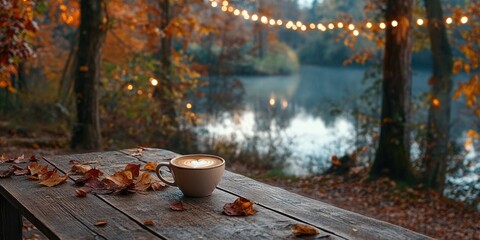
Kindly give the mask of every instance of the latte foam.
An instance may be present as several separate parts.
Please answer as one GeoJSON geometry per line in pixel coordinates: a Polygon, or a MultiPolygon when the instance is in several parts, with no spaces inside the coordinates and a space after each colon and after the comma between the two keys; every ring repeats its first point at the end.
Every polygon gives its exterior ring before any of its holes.
{"type": "Polygon", "coordinates": [[[172,162],[173,164],[183,168],[191,168],[195,169],[210,168],[222,165],[223,162],[222,159],[205,155],[187,155],[174,159],[172,162]]]}

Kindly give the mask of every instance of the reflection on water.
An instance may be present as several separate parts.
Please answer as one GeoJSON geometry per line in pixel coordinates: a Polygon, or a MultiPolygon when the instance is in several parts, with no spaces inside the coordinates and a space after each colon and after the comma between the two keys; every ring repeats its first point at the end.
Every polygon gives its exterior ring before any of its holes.
{"type": "MultiPolygon", "coordinates": [[[[357,137],[358,123],[354,121],[351,112],[362,103],[358,100],[365,88],[361,80],[366,69],[346,68],[334,68],[303,66],[300,70],[300,74],[289,76],[239,77],[243,87],[243,101],[236,102],[239,106],[212,117],[202,127],[211,134],[238,141],[244,141],[254,136],[258,138],[259,149],[267,149],[272,139],[285,140],[280,142],[292,153],[288,159],[285,172],[296,175],[302,175],[323,170],[326,168],[332,155],[342,156],[355,150],[357,137]],[[341,114],[332,114],[332,109],[341,109],[341,114]]],[[[418,96],[428,90],[427,80],[430,75],[428,71],[418,71],[414,73],[413,86],[413,95],[418,96]]],[[[459,128],[455,132],[462,132],[468,127],[462,119],[455,118],[462,109],[463,103],[453,102],[454,129],[459,128]]],[[[426,115],[425,109],[422,114],[426,115]]],[[[368,106],[374,108],[377,106],[368,106]]]]}

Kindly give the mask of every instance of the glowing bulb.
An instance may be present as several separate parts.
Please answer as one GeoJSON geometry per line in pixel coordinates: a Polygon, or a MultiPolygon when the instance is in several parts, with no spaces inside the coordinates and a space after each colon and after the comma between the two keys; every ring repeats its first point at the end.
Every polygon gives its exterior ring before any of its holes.
{"type": "Polygon", "coordinates": [[[398,26],[398,22],[395,20],[393,20],[391,24],[392,24],[393,27],[397,27],[398,26]]]}
{"type": "Polygon", "coordinates": [[[417,25],[418,25],[420,26],[424,24],[424,20],[422,19],[417,19],[417,25]]]}
{"type": "Polygon", "coordinates": [[[138,95],[142,95],[143,93],[143,91],[142,90],[138,90],[137,93],[138,95]]]}
{"type": "Polygon", "coordinates": [[[211,4],[212,7],[217,7],[217,5],[218,5],[216,1],[213,1],[211,4]]]}
{"type": "Polygon", "coordinates": [[[359,35],[359,31],[358,30],[354,30],[353,33],[354,36],[358,36],[359,35]]]}
{"type": "Polygon", "coordinates": [[[380,29],[385,29],[386,28],[386,24],[382,22],[382,23],[379,24],[380,29]]]}
{"type": "Polygon", "coordinates": [[[343,28],[343,24],[344,23],[340,22],[338,23],[337,24],[338,29],[339,28],[343,28]]]}
{"type": "Polygon", "coordinates": [[[436,98],[435,97],[432,101],[432,106],[435,107],[439,107],[440,105],[440,101],[436,98]]]}
{"type": "Polygon", "coordinates": [[[370,29],[370,28],[374,27],[373,26],[371,22],[367,22],[366,27],[370,29]]]}
{"type": "Polygon", "coordinates": [[[468,21],[468,17],[467,16],[463,16],[460,20],[462,24],[466,24],[468,21]]]}
{"type": "Polygon", "coordinates": [[[275,25],[276,23],[277,22],[273,19],[270,19],[269,22],[270,25],[275,25]]]}
{"type": "Polygon", "coordinates": [[[233,13],[235,14],[233,15],[239,15],[240,14],[240,10],[239,9],[235,9],[233,13]]]}
{"type": "Polygon", "coordinates": [[[446,20],[447,25],[448,24],[451,24],[453,21],[454,20],[450,17],[449,16],[446,20]]]}
{"type": "Polygon", "coordinates": [[[226,6],[222,6],[221,10],[225,12],[226,10],[227,12],[228,7],[226,6]]]}
{"type": "Polygon", "coordinates": [[[352,24],[349,24],[348,29],[350,30],[354,30],[355,28],[356,27],[352,24]]]}
{"type": "Polygon", "coordinates": [[[254,14],[254,16],[253,14],[251,18],[253,21],[257,21],[258,19],[258,15],[254,14]]]}
{"type": "Polygon", "coordinates": [[[277,23],[277,25],[281,26],[283,24],[282,20],[278,19],[276,23],[277,23]]]}
{"type": "Polygon", "coordinates": [[[297,27],[300,27],[304,24],[300,21],[297,21],[296,24],[297,27]]]}
{"type": "Polygon", "coordinates": [[[261,18],[261,22],[265,24],[269,21],[268,20],[267,17],[263,16],[261,18]]]}
{"type": "Polygon", "coordinates": [[[230,12],[233,12],[234,10],[234,8],[230,6],[229,6],[227,10],[230,12]]]}
{"type": "Polygon", "coordinates": [[[292,28],[292,30],[297,30],[297,26],[295,25],[293,25],[292,28]]]}
{"type": "Polygon", "coordinates": [[[329,29],[334,29],[334,24],[333,23],[329,23],[328,26],[329,29]]]}
{"type": "Polygon", "coordinates": [[[248,12],[245,10],[244,9],[241,13],[243,14],[241,15],[248,15],[248,12]]]}
{"type": "Polygon", "coordinates": [[[192,108],[192,104],[191,103],[187,103],[186,106],[187,109],[191,109],[192,108]]]}
{"type": "Polygon", "coordinates": [[[228,6],[229,5],[228,1],[223,1],[222,4],[224,6],[228,6]]]}
{"type": "Polygon", "coordinates": [[[250,17],[248,14],[245,14],[243,15],[244,19],[248,20],[250,17]]]}
{"type": "Polygon", "coordinates": [[[128,84],[127,87],[128,90],[133,90],[133,85],[132,84],[128,84]]]}
{"type": "Polygon", "coordinates": [[[269,102],[270,106],[274,106],[275,104],[275,99],[274,98],[270,98],[269,102]]]}
{"type": "Polygon", "coordinates": [[[157,86],[158,84],[158,80],[154,78],[150,78],[150,81],[153,86],[157,86]]]}
{"type": "Polygon", "coordinates": [[[302,31],[304,31],[308,28],[304,25],[302,25],[301,28],[302,31]]]}
{"type": "Polygon", "coordinates": [[[282,108],[285,109],[288,107],[288,104],[287,100],[282,100],[282,108]]]}
{"type": "Polygon", "coordinates": [[[309,24],[310,29],[315,29],[315,27],[316,27],[314,23],[310,23],[310,26],[309,24]]]}

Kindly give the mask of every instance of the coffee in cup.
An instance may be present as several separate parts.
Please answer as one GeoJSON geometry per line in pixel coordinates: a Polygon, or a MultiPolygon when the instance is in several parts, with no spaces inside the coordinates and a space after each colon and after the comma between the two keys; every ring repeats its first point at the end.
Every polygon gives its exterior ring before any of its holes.
{"type": "Polygon", "coordinates": [[[192,154],[190,155],[186,155],[175,157],[167,163],[160,163],[157,165],[156,172],[157,176],[164,182],[169,185],[179,187],[179,188],[185,196],[194,197],[203,197],[211,195],[214,190],[222,178],[225,167],[225,160],[222,158],[217,156],[204,154],[192,154]],[[170,171],[174,181],[169,181],[164,178],[159,170],[163,167],[167,167],[170,171]]]}

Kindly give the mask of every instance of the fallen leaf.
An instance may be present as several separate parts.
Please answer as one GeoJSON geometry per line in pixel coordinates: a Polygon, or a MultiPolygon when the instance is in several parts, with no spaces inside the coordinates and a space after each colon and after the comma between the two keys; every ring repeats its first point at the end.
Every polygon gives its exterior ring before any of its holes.
{"type": "Polygon", "coordinates": [[[28,166],[29,172],[30,170],[30,175],[34,176],[35,175],[40,175],[46,173],[48,170],[48,165],[42,166],[37,162],[34,162],[29,165],[28,166]]]}
{"type": "Polygon", "coordinates": [[[80,164],[80,161],[72,159],[72,160],[69,161],[70,164],[74,164],[75,165],[80,164]]]}
{"type": "Polygon", "coordinates": [[[144,225],[145,225],[149,226],[154,225],[153,221],[150,219],[148,219],[144,221],[144,225]]]}
{"type": "Polygon", "coordinates": [[[186,210],[183,205],[182,201],[172,201],[174,202],[170,202],[169,206],[171,210],[178,211],[184,211],[186,210]]]}
{"type": "Polygon", "coordinates": [[[146,149],[142,147],[137,147],[134,151],[134,152],[129,155],[134,156],[141,156],[143,151],[146,149]]]}
{"type": "Polygon", "coordinates": [[[293,233],[293,235],[297,237],[306,236],[311,236],[319,234],[320,232],[318,229],[310,225],[302,224],[296,224],[292,227],[293,233]]]}
{"type": "Polygon", "coordinates": [[[162,182],[155,182],[151,184],[151,189],[154,191],[161,190],[169,186],[162,182]]]}
{"type": "Polygon", "coordinates": [[[29,172],[29,170],[27,169],[18,169],[13,171],[14,175],[19,176],[23,175],[27,175],[29,172]]]}
{"type": "Polygon", "coordinates": [[[102,227],[106,225],[107,225],[107,221],[105,220],[98,220],[94,225],[98,227],[102,227]]]}
{"type": "Polygon", "coordinates": [[[23,154],[19,156],[12,161],[15,163],[20,163],[25,162],[25,158],[24,154],[23,154]]]}
{"type": "Polygon", "coordinates": [[[52,187],[60,184],[66,182],[69,176],[68,174],[61,176],[56,172],[58,171],[52,171],[53,173],[46,179],[45,179],[38,183],[40,184],[48,187],[52,187]]]}
{"type": "Polygon", "coordinates": [[[152,181],[151,183],[152,178],[151,174],[144,171],[140,177],[136,183],[135,181],[135,190],[140,191],[146,191],[151,187],[152,181]]]}
{"type": "Polygon", "coordinates": [[[88,193],[92,191],[92,188],[88,187],[84,187],[86,186],[78,188],[74,191],[76,192],[76,196],[79,197],[86,197],[88,193]]]}
{"type": "Polygon", "coordinates": [[[5,153],[3,153],[0,157],[0,162],[8,162],[10,160],[7,154],[5,153]]]}
{"type": "Polygon", "coordinates": [[[145,166],[144,165],[144,170],[152,171],[156,171],[156,168],[158,164],[158,162],[147,162],[145,166]]]}
{"type": "Polygon", "coordinates": [[[140,164],[129,164],[125,167],[125,171],[130,171],[132,175],[133,176],[129,179],[132,179],[137,178],[139,176],[140,168],[140,164]]]}
{"type": "Polygon", "coordinates": [[[11,176],[12,176],[12,175],[14,171],[10,169],[6,170],[4,170],[0,171],[0,178],[7,178],[11,176]]]}
{"type": "Polygon", "coordinates": [[[243,216],[252,215],[256,213],[256,210],[253,209],[253,205],[254,203],[250,201],[251,200],[242,197],[238,197],[233,203],[228,203],[224,205],[223,209],[225,214],[226,214],[230,216],[243,216]]]}
{"type": "Polygon", "coordinates": [[[75,164],[77,165],[73,165],[71,169],[72,172],[83,174],[87,173],[88,171],[92,169],[93,168],[89,165],[79,164],[75,164]]]}
{"type": "Polygon", "coordinates": [[[35,155],[33,155],[30,157],[30,161],[38,161],[38,160],[35,155]]]}

